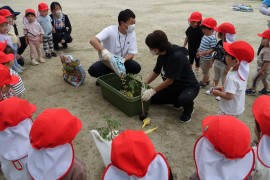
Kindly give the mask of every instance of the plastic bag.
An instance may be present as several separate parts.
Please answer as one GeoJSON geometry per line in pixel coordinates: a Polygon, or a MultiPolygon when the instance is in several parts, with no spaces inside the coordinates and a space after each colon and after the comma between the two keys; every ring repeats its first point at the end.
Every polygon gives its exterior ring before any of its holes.
{"type": "Polygon", "coordinates": [[[74,86],[77,87],[83,84],[83,83],[85,79],[85,72],[79,60],[74,58],[73,57],[71,54],[66,53],[62,53],[60,56],[61,62],[63,66],[63,77],[65,81],[74,86]]]}
{"type": "Polygon", "coordinates": [[[103,63],[111,69],[121,78],[125,77],[126,75],[126,71],[124,63],[124,59],[123,57],[117,56],[113,54],[111,54],[109,61],[107,60],[103,60],[101,54],[101,52],[99,52],[99,56],[103,63]]]}
{"type": "Polygon", "coordinates": [[[111,157],[110,159],[111,153],[111,147],[112,141],[107,141],[103,139],[100,135],[97,130],[91,130],[91,134],[92,134],[94,140],[100,154],[105,165],[105,167],[111,163],[111,157]]]}

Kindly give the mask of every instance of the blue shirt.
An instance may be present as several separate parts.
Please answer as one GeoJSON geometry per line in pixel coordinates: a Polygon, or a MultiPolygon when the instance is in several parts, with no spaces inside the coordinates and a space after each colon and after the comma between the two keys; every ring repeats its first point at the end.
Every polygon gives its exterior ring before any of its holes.
{"type": "MultiPolygon", "coordinates": [[[[201,41],[199,49],[200,53],[202,51],[206,51],[212,48],[214,49],[215,48],[217,43],[216,39],[214,35],[208,36],[204,35],[201,41]]],[[[202,60],[211,60],[212,56],[212,54],[208,55],[206,55],[201,57],[202,60]]]]}

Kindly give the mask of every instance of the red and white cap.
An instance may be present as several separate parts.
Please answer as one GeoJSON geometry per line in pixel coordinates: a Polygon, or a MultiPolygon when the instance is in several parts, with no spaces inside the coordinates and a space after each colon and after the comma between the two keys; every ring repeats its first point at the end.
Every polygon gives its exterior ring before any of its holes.
{"type": "Polygon", "coordinates": [[[230,44],[230,43],[223,42],[223,46],[226,52],[240,61],[240,64],[238,70],[238,74],[240,78],[244,81],[245,81],[248,79],[249,71],[249,64],[254,58],[254,50],[252,46],[248,43],[240,40],[241,41],[236,41],[230,44]]]}
{"type": "Polygon", "coordinates": [[[32,9],[26,9],[25,14],[26,17],[28,14],[32,14],[32,15],[36,16],[36,14],[34,10],[32,9]]]}
{"type": "MultiPolygon", "coordinates": [[[[11,61],[14,60],[14,54],[5,54],[4,52],[0,51],[0,64],[3,64],[11,61]]],[[[6,47],[6,44],[4,43],[1,44],[0,42],[0,48],[5,47],[6,47]]]]}
{"type": "Polygon", "coordinates": [[[60,179],[66,175],[69,171],[73,164],[74,156],[74,151],[73,147],[71,143],[77,134],[82,128],[82,124],[80,120],[65,109],[51,108],[43,111],[36,119],[33,124],[32,128],[30,132],[30,140],[32,147],[29,152],[27,161],[29,174],[35,179],[43,180],[48,179],[60,179]]]}
{"type": "Polygon", "coordinates": [[[255,155],[253,150],[250,146],[251,135],[248,127],[244,123],[232,116],[222,115],[217,116],[208,116],[203,120],[202,125],[202,136],[195,142],[193,153],[196,166],[197,174],[200,179],[213,179],[217,180],[232,179],[246,179],[251,173],[253,169],[255,161],[255,155]]]}
{"type": "Polygon", "coordinates": [[[8,9],[0,9],[0,16],[4,16],[6,18],[10,16],[14,16],[13,15],[8,9]]]}
{"type": "Polygon", "coordinates": [[[26,100],[15,97],[10,98],[3,100],[5,101],[0,101],[0,145],[1,143],[0,150],[0,156],[1,156],[8,160],[15,160],[20,159],[26,156],[31,146],[29,139],[29,133],[32,126],[32,121],[31,119],[33,114],[36,110],[36,106],[30,103],[26,100]]]}
{"type": "Polygon", "coordinates": [[[264,33],[258,34],[258,36],[263,38],[270,39],[270,29],[268,29],[263,32],[264,33]]]}
{"type": "Polygon", "coordinates": [[[0,16],[0,24],[7,23],[7,21],[5,17],[4,16],[0,16]]]}
{"type": "Polygon", "coordinates": [[[120,134],[112,141],[111,158],[112,163],[108,165],[103,174],[102,180],[130,179],[151,180],[158,180],[156,179],[168,180],[170,176],[170,169],[166,159],[162,154],[156,152],[154,146],[151,141],[146,134],[142,131],[126,130],[120,134]]]}
{"type": "Polygon", "coordinates": [[[46,3],[42,2],[43,3],[39,3],[38,6],[38,10],[40,11],[44,11],[49,9],[48,5],[46,3]]]}
{"type": "Polygon", "coordinates": [[[216,28],[217,24],[216,20],[210,17],[208,18],[203,19],[202,24],[202,25],[212,29],[214,29],[215,26],[216,28]]]}
{"type": "Polygon", "coordinates": [[[234,25],[228,22],[225,22],[223,23],[213,29],[216,29],[214,30],[221,33],[225,35],[226,42],[230,43],[235,42],[235,35],[236,33],[234,25]]]}
{"type": "Polygon", "coordinates": [[[0,65],[0,88],[4,86],[4,85],[8,85],[8,84],[10,85],[17,84],[19,81],[18,77],[15,75],[10,75],[10,70],[5,66],[1,64],[0,65]]]}
{"type": "Polygon", "coordinates": [[[255,120],[258,124],[261,132],[261,137],[258,144],[257,151],[257,155],[258,159],[265,167],[270,168],[270,153],[269,155],[270,147],[270,97],[266,95],[262,95],[255,100],[252,107],[253,114],[255,118],[255,120]]]}
{"type": "Polygon", "coordinates": [[[192,13],[188,19],[189,22],[198,22],[202,21],[202,14],[199,12],[192,12],[192,13]]]}

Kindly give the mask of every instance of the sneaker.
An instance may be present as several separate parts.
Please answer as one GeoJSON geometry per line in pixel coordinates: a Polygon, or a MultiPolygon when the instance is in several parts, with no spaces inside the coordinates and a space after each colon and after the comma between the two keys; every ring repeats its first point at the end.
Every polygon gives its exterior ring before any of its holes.
{"type": "Polygon", "coordinates": [[[216,96],[215,99],[218,101],[220,101],[221,97],[220,96],[216,96]]]}
{"type": "Polygon", "coordinates": [[[32,59],[30,64],[33,65],[38,65],[39,63],[34,59],[32,59]]]}
{"type": "Polygon", "coordinates": [[[191,121],[191,114],[189,115],[187,115],[183,113],[180,118],[180,122],[182,123],[186,123],[190,121],[191,121]]]}
{"type": "Polygon", "coordinates": [[[251,88],[247,89],[246,88],[245,94],[248,95],[256,95],[256,91],[251,89],[251,88]]]}
{"type": "Polygon", "coordinates": [[[23,71],[18,68],[19,67],[14,66],[11,68],[19,74],[23,73],[23,71]]]}
{"type": "Polygon", "coordinates": [[[199,82],[200,88],[205,88],[208,84],[209,86],[210,81],[209,81],[205,84],[201,81],[199,82]]]}
{"type": "Polygon", "coordinates": [[[16,67],[23,71],[26,69],[26,68],[18,64],[16,67]]]}
{"type": "Polygon", "coordinates": [[[54,50],[58,51],[60,49],[58,44],[54,44],[54,50]]]}
{"type": "Polygon", "coordinates": [[[270,91],[265,89],[266,88],[264,88],[257,93],[260,95],[269,95],[270,93],[270,91]]]}
{"type": "Polygon", "coordinates": [[[53,51],[52,53],[51,51],[51,56],[53,57],[57,57],[57,54],[53,51]]]}
{"type": "Polygon", "coordinates": [[[212,90],[207,90],[205,93],[205,94],[210,95],[212,94],[211,91],[212,90]]]}
{"type": "Polygon", "coordinates": [[[49,53],[45,53],[47,54],[45,56],[49,59],[53,56],[49,53]]]}
{"type": "Polygon", "coordinates": [[[45,60],[43,58],[39,58],[39,62],[44,63],[45,63],[45,60]]]}

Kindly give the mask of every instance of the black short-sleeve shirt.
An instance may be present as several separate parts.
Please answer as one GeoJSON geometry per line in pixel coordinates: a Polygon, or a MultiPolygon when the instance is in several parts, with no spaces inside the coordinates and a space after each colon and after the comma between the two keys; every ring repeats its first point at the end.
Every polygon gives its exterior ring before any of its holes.
{"type": "Polygon", "coordinates": [[[188,38],[188,49],[190,53],[196,53],[196,52],[200,45],[202,37],[205,35],[203,34],[201,26],[199,26],[195,28],[194,28],[190,26],[189,26],[186,31],[187,32],[185,32],[188,38]]]}
{"type": "Polygon", "coordinates": [[[176,45],[172,45],[172,48],[168,51],[167,51],[166,55],[159,55],[157,59],[156,66],[155,66],[153,71],[158,74],[161,74],[162,79],[166,81],[166,78],[174,79],[174,83],[170,86],[181,87],[179,88],[187,87],[191,87],[195,86],[196,87],[198,86],[198,82],[191,68],[190,63],[187,57],[183,52],[180,47],[176,45]]]}

